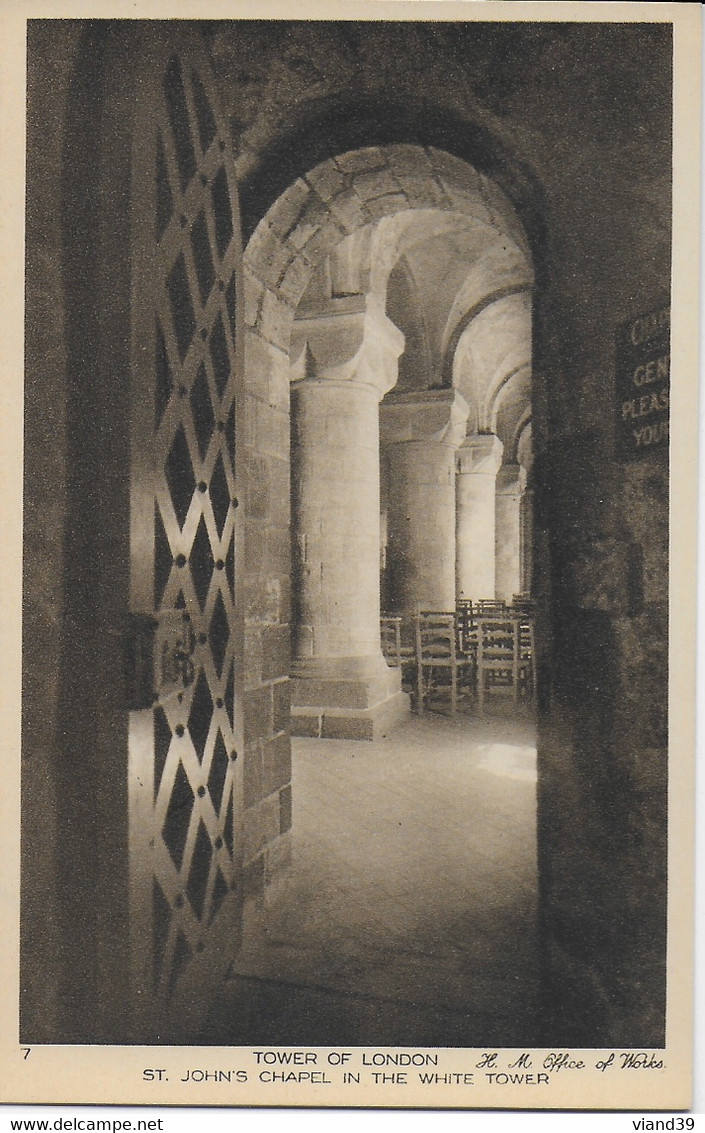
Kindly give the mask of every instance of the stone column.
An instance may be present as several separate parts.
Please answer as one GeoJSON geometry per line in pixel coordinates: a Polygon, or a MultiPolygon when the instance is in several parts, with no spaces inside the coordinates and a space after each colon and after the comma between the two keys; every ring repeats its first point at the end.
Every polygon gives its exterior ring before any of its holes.
{"type": "Polygon", "coordinates": [[[467,436],[459,448],[457,456],[456,497],[457,502],[456,521],[457,543],[456,575],[457,597],[474,601],[495,597],[495,491],[496,475],[501,463],[503,444],[494,434],[467,436]]]}
{"type": "Polygon", "coordinates": [[[408,712],[408,697],[401,692],[400,671],[388,668],[380,649],[379,547],[380,541],[379,400],[396,381],[398,357],[403,348],[403,336],[378,308],[368,306],[363,295],[326,302],[296,319],[292,341],[292,444],[293,602],[292,729],[294,734],[369,739],[382,735],[408,712]]]}
{"type": "Polygon", "coordinates": [[[468,411],[466,400],[453,388],[391,395],[380,408],[381,440],[389,468],[389,483],[387,567],[392,608],[401,613],[414,614],[418,608],[450,611],[455,608],[455,453],[464,434],[468,411]]]}
{"type": "Polygon", "coordinates": [[[502,464],[496,478],[495,522],[495,596],[510,603],[514,595],[521,592],[521,499],[525,485],[525,471],[517,464],[502,464]]]}

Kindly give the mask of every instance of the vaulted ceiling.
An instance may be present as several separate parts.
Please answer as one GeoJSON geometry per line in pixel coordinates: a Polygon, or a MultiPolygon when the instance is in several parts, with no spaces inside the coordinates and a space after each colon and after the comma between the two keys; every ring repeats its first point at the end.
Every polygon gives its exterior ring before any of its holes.
{"type": "Polygon", "coordinates": [[[471,168],[460,208],[403,208],[363,225],[340,242],[333,252],[316,266],[300,303],[301,308],[350,294],[373,297],[404,335],[406,345],[400,359],[396,393],[455,386],[469,405],[468,432],[496,432],[504,444],[505,461],[517,461],[519,440],[523,437],[521,453],[526,460],[531,407],[531,301],[532,269],[520,228],[508,209],[492,211],[472,180],[471,168]]]}

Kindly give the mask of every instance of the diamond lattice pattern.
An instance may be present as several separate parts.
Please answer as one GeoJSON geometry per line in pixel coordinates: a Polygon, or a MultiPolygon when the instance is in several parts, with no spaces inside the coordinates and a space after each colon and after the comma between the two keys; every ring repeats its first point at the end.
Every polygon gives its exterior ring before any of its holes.
{"type": "Polygon", "coordinates": [[[155,301],[154,345],[155,495],[154,579],[156,612],[180,609],[195,634],[194,680],[182,694],[165,699],[155,710],[153,942],[155,987],[167,994],[191,958],[206,947],[208,932],[224,899],[236,883],[234,829],[235,738],[233,728],[235,581],[233,569],[236,495],[233,461],[235,366],[233,311],[236,255],[232,209],[234,187],[225,163],[226,142],[219,135],[206,80],[175,54],[166,69],[162,89],[155,162],[156,185],[154,235],[162,283],[155,301]]]}

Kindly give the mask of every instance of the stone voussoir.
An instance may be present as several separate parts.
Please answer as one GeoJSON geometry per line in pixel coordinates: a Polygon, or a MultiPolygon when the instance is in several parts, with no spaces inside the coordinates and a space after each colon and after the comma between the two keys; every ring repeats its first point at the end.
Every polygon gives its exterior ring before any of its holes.
{"type": "Polygon", "coordinates": [[[330,255],[345,237],[346,233],[333,215],[329,215],[328,219],[312,234],[302,249],[310,261],[317,260],[326,255],[330,255]]]}
{"type": "Polygon", "coordinates": [[[305,247],[319,229],[323,227],[330,218],[329,208],[315,193],[309,190],[308,200],[299,218],[286,235],[290,244],[298,251],[305,247]]]}
{"type": "Polygon", "coordinates": [[[332,160],[326,160],[306,174],[305,180],[318,195],[323,202],[327,203],[342,191],[347,188],[350,177],[334,164],[332,160]]]}
{"type": "Polygon", "coordinates": [[[257,325],[258,333],[269,343],[284,350],[288,349],[295,310],[268,288],[265,293],[257,325]]]}
{"type": "Polygon", "coordinates": [[[338,167],[345,172],[352,173],[364,170],[383,168],[387,163],[382,151],[378,146],[365,147],[336,156],[333,160],[338,167]]]}
{"type": "Polygon", "coordinates": [[[329,201],[329,209],[342,228],[346,235],[351,234],[369,221],[361,200],[354,189],[347,189],[329,201]]]}
{"type": "Polygon", "coordinates": [[[368,200],[364,206],[365,213],[370,221],[378,220],[386,216],[393,215],[398,212],[412,208],[404,192],[395,192],[397,193],[382,196],[368,200]]]}
{"type": "Polygon", "coordinates": [[[289,263],[284,273],[277,282],[276,289],[278,294],[286,302],[294,308],[298,304],[308,284],[312,270],[311,265],[303,255],[297,254],[289,263]]]}
{"type": "Polygon", "coordinates": [[[296,226],[311,197],[311,190],[308,184],[302,179],[298,179],[279,198],[274,206],[267,215],[270,224],[275,233],[282,238],[286,237],[296,226]]]}
{"type": "Polygon", "coordinates": [[[245,265],[243,274],[244,288],[244,319],[246,326],[252,327],[256,325],[260,312],[265,288],[262,280],[258,278],[252,269],[248,269],[247,257],[245,260],[245,265]]]}
{"type": "Polygon", "coordinates": [[[364,203],[382,196],[400,192],[400,185],[390,168],[386,164],[383,168],[356,173],[353,178],[353,188],[364,203]]]}
{"type": "Polygon", "coordinates": [[[261,281],[270,286],[276,285],[283,276],[296,254],[296,249],[289,245],[265,219],[258,226],[252,236],[247,249],[247,260],[261,281]]]}

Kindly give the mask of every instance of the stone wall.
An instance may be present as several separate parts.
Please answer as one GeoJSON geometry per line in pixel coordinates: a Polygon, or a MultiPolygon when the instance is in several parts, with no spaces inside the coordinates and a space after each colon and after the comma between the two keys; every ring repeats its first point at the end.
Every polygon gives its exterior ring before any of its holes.
{"type": "Polygon", "coordinates": [[[289,522],[289,358],[275,343],[249,333],[246,342],[246,376],[244,428],[237,441],[244,446],[246,474],[245,558],[245,673],[244,718],[245,746],[244,791],[244,845],[246,894],[252,898],[272,884],[289,863],[291,851],[291,765],[289,731],[290,696],[289,690],[291,573],[289,522]]]}
{"type": "MultiPolygon", "coordinates": [[[[246,542],[245,845],[247,890],[254,897],[277,878],[290,853],[291,794],[287,715],[290,602],[289,489],[289,338],[294,310],[316,262],[363,222],[423,203],[450,208],[467,203],[456,158],[471,162],[487,216],[508,218],[507,199],[522,219],[507,234],[530,245],[535,274],[533,412],[536,511],[534,584],[539,601],[539,842],[548,1039],[552,1043],[644,1044],[662,1042],[665,867],[668,486],[666,465],[656,457],[626,467],[615,460],[612,422],[616,324],[657,305],[668,290],[670,274],[670,33],[667,26],[330,24],[312,21],[268,24],[255,21],[206,27],[237,152],[248,255],[258,271],[245,271],[247,405],[242,438],[247,463],[246,542]],[[428,171],[421,180],[405,160],[408,146],[424,148],[428,171]],[[354,166],[334,158],[363,149],[354,166]],[[279,198],[276,216],[260,222],[279,198]]],[[[77,24],[61,22],[35,34],[36,68],[30,71],[29,155],[35,242],[28,265],[27,442],[46,459],[27,468],[25,515],[25,657],[44,656],[46,666],[26,665],[24,701],[25,813],[23,930],[33,942],[24,974],[35,1042],[51,1034],[60,986],[50,978],[60,887],[53,873],[56,808],[52,795],[60,729],[56,659],[60,657],[61,577],[65,541],[64,349],[59,216],[63,109],[77,24]]]]}
{"type": "MultiPolygon", "coordinates": [[[[670,28],[656,25],[444,26],[321,24],[313,22],[215,29],[211,46],[230,111],[242,182],[244,225],[249,232],[282,191],[305,192],[299,178],[319,162],[357,146],[421,144],[465,158],[501,188],[515,206],[529,238],[537,281],[534,293],[533,444],[537,458],[534,586],[539,600],[538,648],[540,657],[539,831],[548,1032],[551,1042],[658,1043],[663,1037],[667,620],[667,467],[658,458],[626,467],[615,461],[613,419],[615,336],[618,323],[656,306],[668,291],[670,271],[670,28]]],[[[319,197],[311,222],[323,242],[386,208],[408,188],[402,173],[378,157],[368,172],[327,164],[311,183],[319,197]]],[[[286,265],[272,262],[272,284],[286,287],[286,265]]],[[[437,171],[441,203],[447,192],[437,171]]]]}
{"type": "Polygon", "coordinates": [[[35,188],[28,199],[27,229],[42,236],[28,240],[26,267],[26,324],[24,536],[22,792],[23,803],[22,848],[22,934],[32,945],[26,949],[23,970],[23,1021],[29,1021],[37,1041],[48,1041],[58,1009],[58,982],[44,975],[50,959],[58,951],[59,931],[57,856],[56,746],[60,711],[58,658],[61,652],[65,535],[67,452],[61,441],[66,431],[64,308],[58,297],[62,296],[60,198],[65,111],[68,98],[69,68],[67,62],[78,41],[75,29],[66,22],[58,33],[35,23],[28,39],[36,65],[28,70],[28,115],[27,130],[28,182],[35,188]],[[37,655],[55,659],[52,665],[36,664],[37,655]],[[29,458],[34,451],[42,454],[41,462],[29,458]]]}

